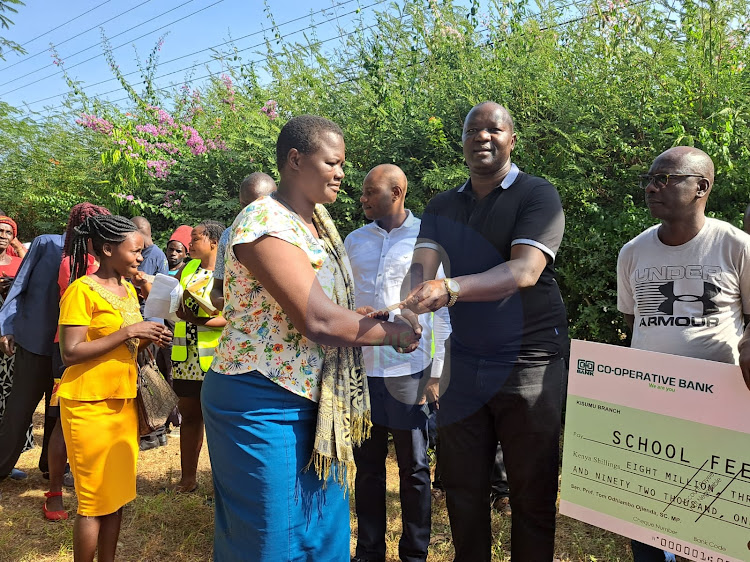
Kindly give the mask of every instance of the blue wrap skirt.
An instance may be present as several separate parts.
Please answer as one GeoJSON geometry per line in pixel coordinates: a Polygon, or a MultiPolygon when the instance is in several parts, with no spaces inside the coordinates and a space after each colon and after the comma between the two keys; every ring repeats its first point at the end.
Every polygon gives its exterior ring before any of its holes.
{"type": "Polygon", "coordinates": [[[283,388],[256,371],[237,375],[223,375],[210,370],[206,374],[201,397],[215,492],[215,517],[214,560],[218,562],[252,561],[265,562],[299,561],[322,562],[348,562],[350,558],[350,528],[348,495],[344,489],[331,478],[324,487],[314,470],[303,471],[311,456],[317,417],[317,404],[283,388]]]}

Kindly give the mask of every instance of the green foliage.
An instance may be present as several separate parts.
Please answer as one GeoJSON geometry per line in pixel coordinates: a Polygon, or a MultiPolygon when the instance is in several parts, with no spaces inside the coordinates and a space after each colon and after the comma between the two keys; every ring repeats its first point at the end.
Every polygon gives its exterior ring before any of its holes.
{"type": "Polygon", "coordinates": [[[179,223],[191,224],[208,217],[230,222],[238,209],[237,185],[248,172],[264,171],[276,177],[274,143],[280,127],[290,116],[312,112],[336,120],[345,132],[348,160],[343,191],[330,209],[343,235],[365,223],[357,200],[362,180],[371,167],[388,161],[402,167],[410,180],[406,205],[418,214],[434,194],[461,184],[467,177],[461,149],[461,120],[472,105],[489,98],[506,104],[514,115],[519,141],[513,158],[523,170],[550,179],[559,189],[566,212],[566,234],[556,262],[574,337],[616,343],[627,339],[616,305],[616,259],[620,246],[652,223],[636,181],[659,152],[678,144],[696,145],[710,154],[717,165],[717,183],[708,205],[710,213],[738,225],[749,198],[745,172],[750,164],[748,110],[750,75],[745,67],[750,29],[745,3],[738,0],[680,0],[671,4],[623,0],[578,4],[579,13],[566,1],[531,4],[524,0],[474,0],[468,9],[446,0],[407,0],[361,20],[359,30],[343,30],[339,44],[325,43],[313,33],[297,43],[287,42],[267,10],[271,22],[263,68],[244,62],[237,47],[217,55],[226,71],[195,90],[191,85],[167,92],[153,84],[162,39],[139,66],[143,85],[140,91],[123,77],[105,43],[110,66],[132,101],[129,111],[86,97],[80,85],[70,79],[71,96],[64,112],[38,123],[22,119],[14,109],[0,105],[0,206],[18,216],[25,237],[63,225],[69,205],[89,198],[126,215],[145,214],[164,236],[179,223]]]}
{"type": "MultiPolygon", "coordinates": [[[[15,14],[19,11],[13,6],[25,6],[24,2],[21,0],[0,0],[0,28],[9,29],[14,23],[7,14],[9,13],[15,14]]],[[[0,59],[5,60],[6,51],[10,50],[22,55],[27,53],[26,51],[22,46],[15,42],[2,37],[0,37],[0,59]]]]}

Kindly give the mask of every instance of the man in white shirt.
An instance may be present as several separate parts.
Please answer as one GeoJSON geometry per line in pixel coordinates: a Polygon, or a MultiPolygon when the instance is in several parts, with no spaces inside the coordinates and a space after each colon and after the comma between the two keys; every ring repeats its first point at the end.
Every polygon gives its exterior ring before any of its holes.
{"type": "MultiPolygon", "coordinates": [[[[355,484],[356,511],[358,519],[358,539],[354,562],[380,562],[385,560],[386,509],[385,504],[385,461],[388,449],[388,433],[392,434],[399,467],[403,533],[399,545],[399,558],[405,562],[426,561],[430,535],[430,471],[427,455],[427,425],[426,404],[437,404],[438,385],[443,366],[444,343],[450,333],[450,323],[446,308],[418,317],[423,330],[419,348],[407,356],[389,348],[364,347],[363,352],[369,385],[373,425],[371,437],[355,450],[357,473],[355,484]]],[[[353,270],[356,307],[370,311],[381,310],[401,301],[400,290],[410,264],[421,221],[403,207],[408,181],[402,170],[395,165],[383,164],[370,171],[364,181],[360,200],[366,217],[373,222],[351,233],[344,242],[353,270]]]]}
{"type": "MultiPolygon", "coordinates": [[[[640,182],[651,214],[661,222],[638,235],[621,249],[618,259],[618,307],[632,331],[631,347],[740,365],[749,387],[750,350],[745,325],[750,314],[750,236],[725,222],[705,216],[705,206],[714,181],[714,165],[707,153],[692,147],[673,147],[658,156],[640,182]]],[[[662,562],[674,558],[657,548],[632,541],[634,562],[662,562]]]]}

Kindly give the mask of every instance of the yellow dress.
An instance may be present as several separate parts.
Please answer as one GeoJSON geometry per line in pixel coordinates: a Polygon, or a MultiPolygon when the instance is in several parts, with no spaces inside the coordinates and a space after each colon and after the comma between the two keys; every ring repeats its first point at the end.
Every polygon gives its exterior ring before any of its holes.
{"type": "MultiPolygon", "coordinates": [[[[136,359],[138,339],[128,341],[103,356],[66,368],[56,393],[59,398],[62,426],[78,499],[78,514],[86,516],[100,516],[113,513],[136,497],[136,467],[138,451],[138,418],[135,400],[137,389],[137,366],[136,359]]],[[[92,341],[110,334],[125,326],[142,320],[135,289],[126,282],[128,297],[120,297],[105,288],[90,277],[84,276],[70,285],[63,296],[60,305],[60,326],[88,326],[86,341],[92,341]]]]}

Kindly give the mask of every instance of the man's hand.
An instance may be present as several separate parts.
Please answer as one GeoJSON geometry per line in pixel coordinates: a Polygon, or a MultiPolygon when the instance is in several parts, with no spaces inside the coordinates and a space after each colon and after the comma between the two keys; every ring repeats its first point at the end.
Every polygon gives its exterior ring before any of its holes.
{"type": "Polygon", "coordinates": [[[15,351],[15,347],[14,336],[11,334],[0,337],[0,349],[6,356],[10,356],[14,355],[15,351]]]}
{"type": "Polygon", "coordinates": [[[424,281],[412,290],[402,303],[402,307],[410,310],[416,314],[422,314],[428,312],[433,312],[448,304],[450,297],[443,279],[424,281]]]}
{"type": "Polygon", "coordinates": [[[401,323],[406,324],[411,328],[411,333],[407,332],[403,333],[397,342],[391,344],[394,349],[400,353],[410,353],[416,350],[419,344],[422,332],[422,328],[419,323],[417,315],[408,310],[403,310],[401,314],[395,316],[394,323],[401,323]]]}
{"type": "Polygon", "coordinates": [[[436,378],[430,378],[424,389],[423,396],[419,404],[424,404],[426,400],[426,402],[435,404],[435,409],[439,409],[439,390],[440,378],[434,377],[436,378]]]}

